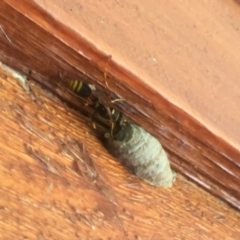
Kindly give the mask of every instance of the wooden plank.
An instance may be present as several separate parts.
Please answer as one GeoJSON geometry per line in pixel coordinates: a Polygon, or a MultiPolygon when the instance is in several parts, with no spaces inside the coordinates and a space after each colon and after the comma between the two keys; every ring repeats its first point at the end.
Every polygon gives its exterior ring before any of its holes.
{"type": "MultiPolygon", "coordinates": [[[[108,154],[91,126],[91,122],[77,112],[71,109],[49,92],[43,89],[30,80],[29,84],[31,91],[27,92],[22,88],[21,83],[0,68],[0,122],[0,183],[0,238],[5,240],[12,239],[56,239],[60,240],[89,239],[97,240],[122,239],[154,240],[163,239],[208,239],[215,240],[224,239],[233,240],[238,239],[240,233],[239,222],[240,214],[227,205],[180,176],[172,189],[163,189],[151,187],[130,173],[108,154]],[[82,143],[90,152],[95,169],[100,177],[93,182],[82,172],[76,168],[75,163],[81,153],[76,143],[82,143]]],[[[82,165],[89,163],[83,161],[82,165]]]]}
{"type": "MultiPolygon", "coordinates": [[[[239,181],[240,175],[239,151],[233,145],[238,146],[238,119],[235,115],[238,98],[238,88],[235,79],[239,79],[239,69],[237,59],[239,33],[234,25],[239,19],[239,10],[235,2],[227,1],[219,5],[218,1],[202,6],[191,3],[193,7],[189,9],[190,3],[185,2],[181,5],[165,5],[166,9],[162,14],[165,19],[158,23],[165,32],[172,32],[172,37],[180,36],[174,41],[165,40],[167,48],[157,57],[151,53],[159,52],[155,48],[150,51],[149,55],[153,62],[155,58],[163,64],[162,73],[158,76],[158,71],[152,75],[152,69],[143,56],[148,50],[147,46],[158,46],[153,41],[138,50],[144,54],[130,55],[140,46],[134,41],[123,50],[130,53],[126,56],[117,50],[127,43],[120,34],[117,35],[122,45],[109,47],[110,43],[105,39],[94,35],[98,28],[93,29],[89,17],[85,22],[77,7],[83,7],[84,16],[89,15],[92,21],[101,20],[100,16],[104,16],[107,21],[120,29],[124,29],[129,21],[122,16],[122,12],[116,12],[112,15],[106,15],[112,11],[103,11],[105,6],[95,8],[94,3],[88,4],[79,0],[73,1],[75,8],[71,8],[72,5],[64,5],[65,1],[38,2],[30,1],[5,0],[0,3],[0,22],[2,33],[0,37],[0,60],[25,72],[32,70],[34,78],[42,83],[58,91],[59,75],[64,75],[66,79],[81,79],[93,83],[100,89],[110,93],[112,99],[120,97],[125,101],[117,102],[114,106],[119,109],[158,138],[169,153],[170,159],[175,169],[202,186],[216,196],[220,197],[239,209],[240,203],[239,181]],[[180,10],[182,27],[193,18],[196,23],[186,28],[196,28],[194,40],[206,31],[217,29],[214,36],[206,33],[195,46],[195,40],[190,42],[190,36],[185,37],[182,32],[176,32],[171,28],[177,18],[173,11],[176,7],[180,10]],[[191,93],[191,98],[184,99],[171,89],[178,84],[174,81],[169,85],[168,79],[164,78],[164,72],[173,79],[180,79],[177,83],[191,86],[186,96],[191,93]],[[170,50],[180,41],[182,45],[176,45],[176,49],[182,54],[180,47],[186,44],[187,54],[182,57],[176,53],[174,61],[168,56],[170,50]],[[209,89],[217,88],[215,94],[199,89],[201,97],[197,95],[198,89],[194,88],[189,79],[196,79],[198,87],[205,86],[209,89]],[[213,46],[215,50],[207,57],[206,51],[199,51],[199,47],[204,47],[207,42],[210,50],[213,46]],[[204,11],[203,18],[207,18],[207,23],[211,24],[211,19],[215,19],[215,25],[208,25],[200,22],[198,18],[204,11]],[[198,108],[194,103],[200,102],[209,109],[216,110],[217,114],[209,110],[198,108]],[[208,86],[204,79],[210,82],[214,80],[214,75],[220,85],[212,84],[208,86]],[[224,98],[218,96],[220,89],[224,89],[224,98]],[[227,4],[228,14],[220,7],[227,4]],[[220,100],[225,102],[224,116],[220,100]],[[107,77],[108,89],[106,89],[106,80],[104,76],[107,71],[107,77]],[[219,55],[219,49],[227,49],[219,55]],[[196,62],[188,55],[190,51],[196,62]],[[161,75],[160,83],[155,81],[161,75]],[[210,118],[211,115],[215,116],[215,120],[210,118]],[[226,18],[231,15],[231,21],[226,18]],[[224,19],[221,14],[226,14],[224,19]],[[172,20],[166,20],[173,16],[172,20]],[[203,117],[205,110],[206,118],[203,117]],[[227,54],[225,58],[220,57],[227,54]],[[112,60],[109,55],[113,55],[112,60]]],[[[153,29],[137,22],[140,36],[134,31],[135,41],[143,36],[141,26],[149,33],[158,34],[153,29]]],[[[147,5],[135,6],[144,12],[133,19],[140,19],[142,24],[146,19],[147,13],[147,5]]],[[[109,30],[108,38],[116,39],[112,28],[106,28],[105,33],[109,30]]],[[[126,15],[132,13],[132,8],[126,7],[126,15]]],[[[162,34],[155,36],[159,42],[162,34]]],[[[120,7],[124,8],[125,1],[120,7]]],[[[186,29],[187,34],[192,33],[186,29]]],[[[154,20],[148,19],[147,23],[154,20]]]]}

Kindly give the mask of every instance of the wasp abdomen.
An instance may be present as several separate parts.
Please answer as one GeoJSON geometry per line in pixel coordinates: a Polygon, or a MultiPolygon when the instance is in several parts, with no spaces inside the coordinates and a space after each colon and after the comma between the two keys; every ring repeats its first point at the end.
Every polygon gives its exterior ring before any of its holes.
{"type": "Polygon", "coordinates": [[[92,92],[91,88],[85,83],[81,81],[75,80],[71,80],[70,82],[69,80],[69,85],[70,89],[81,97],[86,98],[90,96],[91,96],[92,92]]]}
{"type": "Polygon", "coordinates": [[[139,126],[128,123],[122,126],[119,132],[112,138],[109,133],[105,135],[107,139],[107,147],[111,154],[117,158],[121,162],[125,165],[138,176],[150,184],[156,186],[171,187],[175,179],[175,173],[171,170],[170,166],[169,161],[165,152],[158,140],[151,135],[139,126]]]}

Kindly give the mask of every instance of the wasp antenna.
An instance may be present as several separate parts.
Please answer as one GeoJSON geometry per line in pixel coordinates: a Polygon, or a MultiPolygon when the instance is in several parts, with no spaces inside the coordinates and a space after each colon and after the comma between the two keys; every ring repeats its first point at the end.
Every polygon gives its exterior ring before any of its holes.
{"type": "Polygon", "coordinates": [[[111,54],[110,56],[109,54],[107,61],[107,62],[104,69],[104,76],[105,86],[108,90],[109,88],[109,86],[107,80],[107,70],[109,63],[112,58],[111,54]]]}

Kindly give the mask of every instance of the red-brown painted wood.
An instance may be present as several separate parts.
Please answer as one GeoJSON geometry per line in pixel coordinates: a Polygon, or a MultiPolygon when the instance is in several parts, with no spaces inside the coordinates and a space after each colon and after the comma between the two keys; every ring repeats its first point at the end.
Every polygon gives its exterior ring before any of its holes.
{"type": "Polygon", "coordinates": [[[148,6],[151,6],[150,12],[154,9],[154,5],[144,5],[135,6],[135,10],[142,13],[128,19],[127,14],[132,8],[126,5],[126,13],[113,11],[115,4],[119,4],[125,9],[124,1],[121,5],[118,1],[106,4],[87,4],[83,1],[72,1],[74,9],[63,1],[53,1],[47,3],[43,1],[29,1],[5,0],[0,3],[0,22],[2,33],[0,37],[0,57],[2,61],[25,72],[32,71],[32,76],[43,84],[48,85],[59,82],[60,74],[66,79],[82,79],[110,92],[113,99],[120,97],[125,100],[116,103],[115,107],[123,112],[158,138],[168,152],[173,167],[178,171],[202,186],[210,192],[226,201],[239,209],[240,197],[239,187],[240,169],[239,151],[233,145],[238,146],[239,130],[239,123],[237,113],[239,85],[236,80],[240,76],[238,64],[239,33],[237,25],[239,18],[239,5],[233,1],[214,1],[202,7],[189,2],[160,5],[167,10],[162,13],[163,20],[153,13],[149,15],[148,6]],[[98,28],[104,20],[110,25],[106,27],[107,36],[117,40],[117,44],[109,46],[110,42],[100,37],[98,28]],[[161,48],[160,35],[167,32],[164,48],[159,59],[155,55],[154,49],[161,48]],[[127,25],[130,20],[136,22],[139,36],[133,28],[133,35],[127,25]],[[152,67],[155,57],[162,70],[155,72],[152,67]],[[140,25],[145,21],[159,27],[155,30],[146,25],[140,25]],[[105,89],[104,72],[106,72],[109,89],[105,89]],[[95,25],[88,19],[84,22],[85,10],[95,25]],[[149,65],[145,55],[148,50],[151,61],[149,65]],[[168,82],[168,77],[164,79],[164,72],[175,81],[168,82]],[[121,47],[130,54],[123,55],[120,51],[121,47]],[[191,26],[195,30],[192,37],[189,30],[191,26]],[[149,40],[144,44],[140,41],[141,37],[149,40]],[[216,90],[208,92],[203,86],[216,90]],[[201,13],[207,22],[196,21],[202,19],[201,13]],[[114,27],[124,33],[114,32],[114,27]],[[177,84],[182,91],[176,92],[177,84]],[[147,33],[154,33],[155,39],[147,33]],[[186,99],[182,97],[185,88],[186,99]],[[186,44],[185,52],[181,49],[186,44]],[[193,25],[188,25],[191,19],[193,25]],[[127,35],[129,42],[125,40],[127,35]],[[159,71],[163,73],[158,76],[159,71]],[[98,18],[99,25],[96,24],[98,18]]]}

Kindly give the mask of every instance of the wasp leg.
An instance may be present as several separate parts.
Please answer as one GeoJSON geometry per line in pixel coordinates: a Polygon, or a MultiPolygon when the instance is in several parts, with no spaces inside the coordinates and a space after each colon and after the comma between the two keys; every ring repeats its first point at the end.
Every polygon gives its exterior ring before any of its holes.
{"type": "MultiPolygon", "coordinates": [[[[106,119],[106,108],[102,105],[97,102],[96,102],[94,106],[93,106],[95,110],[94,111],[90,118],[92,123],[93,128],[95,129],[97,128],[95,119],[98,120],[102,119],[103,122],[107,125],[108,125],[107,123],[108,119],[106,119]],[[95,115],[99,114],[98,115],[98,116],[95,115]]],[[[108,118],[108,115],[107,116],[108,118]]]]}
{"type": "Polygon", "coordinates": [[[92,126],[95,130],[97,128],[96,123],[94,119],[97,112],[97,110],[96,108],[93,114],[90,118],[91,120],[92,126]]]}
{"type": "Polygon", "coordinates": [[[111,103],[119,102],[120,101],[124,101],[124,99],[120,98],[118,98],[114,100],[111,100],[111,103]]]}
{"type": "Polygon", "coordinates": [[[112,117],[112,113],[110,108],[109,107],[105,107],[105,108],[107,115],[109,118],[110,120],[112,117]]]}
{"type": "Polygon", "coordinates": [[[115,127],[115,123],[118,119],[118,115],[116,118],[115,115],[116,112],[115,109],[112,109],[108,107],[105,107],[107,114],[109,118],[110,124],[110,133],[112,138],[113,136],[113,132],[115,127]],[[116,119],[114,119],[115,116],[116,119]]]}
{"type": "Polygon", "coordinates": [[[113,137],[113,133],[115,126],[115,124],[112,120],[111,123],[109,124],[111,124],[110,128],[110,132],[112,139],[113,137]]]}

